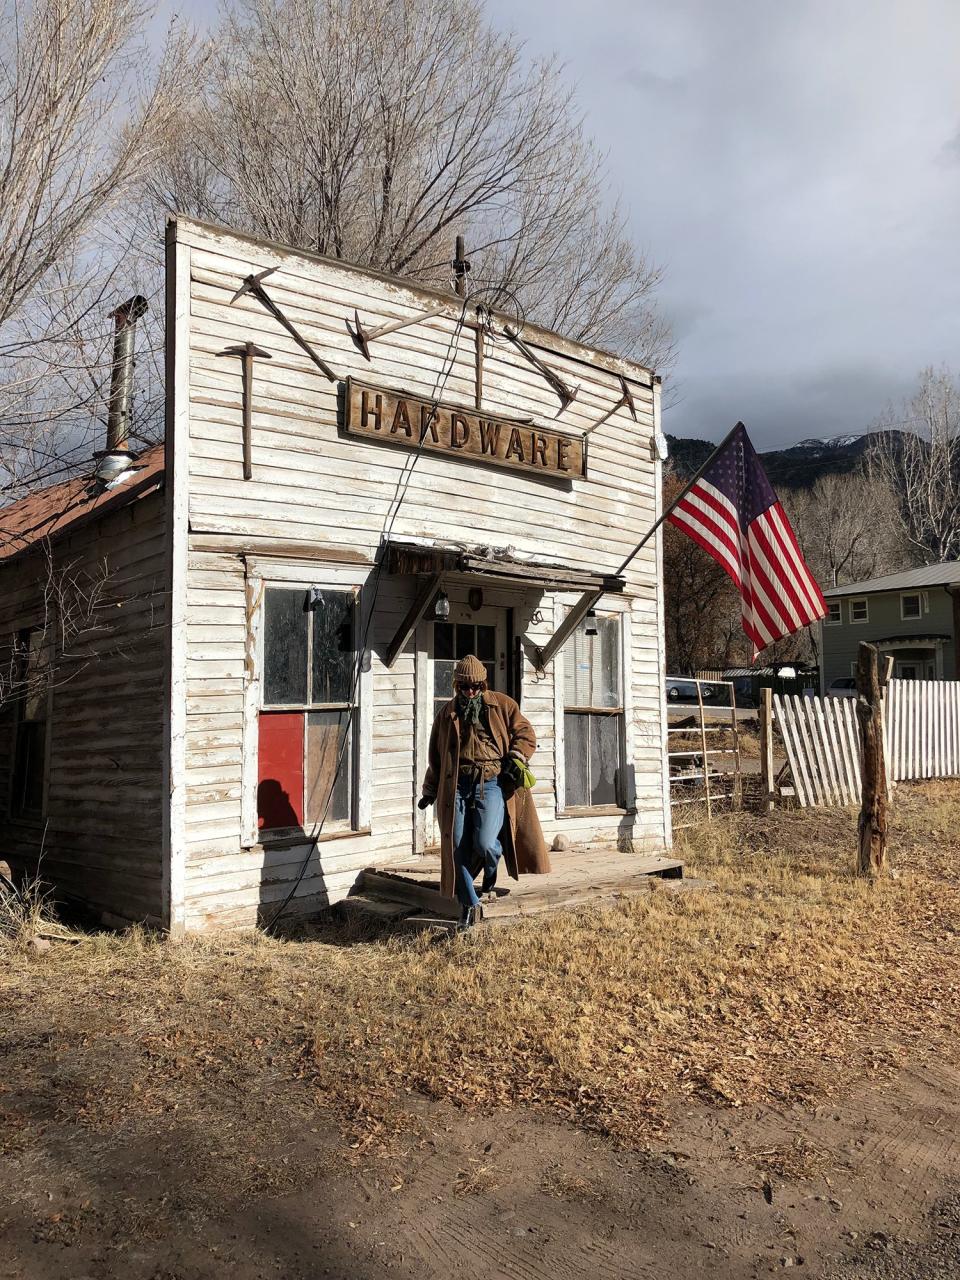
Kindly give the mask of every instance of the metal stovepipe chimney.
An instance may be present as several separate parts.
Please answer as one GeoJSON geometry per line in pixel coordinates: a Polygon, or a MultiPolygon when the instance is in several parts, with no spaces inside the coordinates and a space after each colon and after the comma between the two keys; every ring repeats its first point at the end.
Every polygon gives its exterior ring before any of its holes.
{"type": "Polygon", "coordinates": [[[128,449],[134,367],[134,342],[136,323],[148,309],[147,299],[140,295],[135,295],[120,305],[110,314],[115,320],[116,328],[114,342],[106,443],[106,452],[110,454],[128,449]]]}

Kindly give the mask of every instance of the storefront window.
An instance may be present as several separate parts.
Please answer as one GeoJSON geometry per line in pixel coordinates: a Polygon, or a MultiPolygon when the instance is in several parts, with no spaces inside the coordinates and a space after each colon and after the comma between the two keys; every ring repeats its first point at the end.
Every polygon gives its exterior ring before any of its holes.
{"type": "Polygon", "coordinates": [[[623,758],[624,716],[621,659],[621,623],[618,615],[598,616],[584,620],[564,648],[564,713],[565,801],[567,808],[623,805],[623,758]]]}
{"type": "Polygon", "coordinates": [[[272,831],[314,826],[322,822],[325,830],[352,826],[355,706],[350,706],[356,666],[356,597],[352,591],[268,587],[265,592],[263,630],[263,697],[259,718],[258,829],[272,831]]]}

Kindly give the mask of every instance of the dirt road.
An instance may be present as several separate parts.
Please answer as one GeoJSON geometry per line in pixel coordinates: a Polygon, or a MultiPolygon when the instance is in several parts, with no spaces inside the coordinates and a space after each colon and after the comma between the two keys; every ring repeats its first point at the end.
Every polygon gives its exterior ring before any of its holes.
{"type": "MultiPolygon", "coordinates": [[[[737,1280],[784,1272],[842,1280],[932,1278],[958,1275],[960,1155],[960,1071],[930,1062],[815,1111],[693,1107],[677,1116],[666,1141],[643,1153],[628,1153],[577,1130],[513,1112],[472,1119],[446,1104],[416,1104],[419,1136],[407,1149],[379,1159],[350,1152],[313,1107],[275,1131],[274,1169],[294,1168],[294,1176],[212,1201],[195,1174],[203,1136],[174,1129],[156,1144],[103,1133],[94,1136],[46,1112],[29,1149],[7,1153],[0,1174],[0,1276],[7,1280],[114,1280],[198,1280],[209,1277],[369,1280],[387,1274],[419,1280],[456,1276],[541,1280],[712,1275],[737,1280]]],[[[6,1108],[31,1108],[31,1081],[6,1079],[2,1098],[6,1108]]]]}

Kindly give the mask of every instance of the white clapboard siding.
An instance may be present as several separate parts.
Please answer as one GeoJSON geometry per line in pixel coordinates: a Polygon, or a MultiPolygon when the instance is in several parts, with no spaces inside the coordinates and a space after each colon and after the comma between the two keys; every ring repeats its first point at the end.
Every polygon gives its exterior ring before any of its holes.
{"type": "MultiPolygon", "coordinates": [[[[251,677],[245,579],[251,554],[262,574],[277,543],[305,549],[287,557],[318,583],[339,564],[353,564],[369,575],[399,482],[409,480],[390,536],[499,547],[542,561],[612,574],[659,513],[660,467],[651,448],[659,395],[646,370],[526,326],[524,337],[578,394],[562,414],[556,394],[508,341],[485,337],[483,405],[486,411],[584,433],[621,398],[619,374],[630,379],[638,419],[621,410],[589,436],[589,478],[564,483],[424,452],[411,470],[411,451],[346,437],[338,429],[338,391],[252,296],[229,301],[246,275],[278,265],[265,283],[272,297],[337,373],[430,398],[441,385],[445,402],[473,405],[475,347],[473,330],[457,330],[462,305],[451,295],[445,314],[376,340],[369,364],[351,343],[344,321],[357,309],[367,329],[437,306],[437,296],[362,271],[179,219],[176,230],[178,258],[188,262],[189,296],[179,300],[176,360],[187,403],[176,418],[188,437],[177,449],[175,487],[190,512],[184,571],[183,895],[186,928],[249,924],[285,897],[304,864],[305,849],[242,847],[244,705],[251,677]],[[220,357],[223,348],[252,339],[274,357],[254,364],[251,479],[243,480],[241,382],[239,361],[220,357]]],[[[629,566],[625,602],[632,640],[624,674],[637,808],[630,814],[563,814],[557,805],[563,761],[552,668],[539,677],[525,657],[521,702],[538,735],[535,800],[547,838],[561,831],[578,840],[659,850],[669,843],[669,817],[664,807],[662,601],[657,579],[658,541],[653,539],[629,566]]],[[[388,672],[383,656],[416,591],[413,579],[382,579],[370,641],[371,829],[320,841],[307,864],[294,907],[304,909],[348,894],[363,867],[409,857],[416,840],[416,800],[424,759],[416,712],[429,701],[419,631],[388,672]]],[[[556,597],[538,589],[484,587],[486,604],[514,609],[515,625],[529,643],[543,643],[552,635],[556,597]]]]}

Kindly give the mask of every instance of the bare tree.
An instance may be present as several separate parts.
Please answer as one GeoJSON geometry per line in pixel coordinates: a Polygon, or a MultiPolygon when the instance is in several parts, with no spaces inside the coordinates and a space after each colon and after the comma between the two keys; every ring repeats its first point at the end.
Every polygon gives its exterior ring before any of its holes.
{"type": "Polygon", "coordinates": [[[913,558],[920,563],[939,563],[960,557],[960,382],[947,368],[922,370],[915,394],[898,408],[889,408],[874,426],[878,434],[870,459],[874,472],[884,480],[896,496],[895,508],[903,538],[913,558]]]}
{"type": "Polygon", "coordinates": [[[102,402],[104,384],[109,375],[109,324],[106,314],[131,249],[129,225],[123,212],[156,162],[195,68],[190,40],[172,35],[157,65],[152,65],[136,44],[153,7],[140,0],[6,0],[0,12],[0,354],[4,372],[0,402],[0,501],[70,465],[70,453],[102,402]]]}
{"type": "Polygon", "coordinates": [[[571,95],[555,62],[529,61],[515,39],[490,29],[476,0],[386,0],[375,7],[366,0],[236,0],[214,35],[203,97],[188,106],[152,189],[161,204],[298,246],[433,283],[447,280],[454,230],[466,235],[472,264],[471,288],[580,339],[603,343],[660,365],[670,357],[669,335],[652,304],[660,272],[630,245],[621,211],[608,206],[602,159],[585,137],[571,95]]]}
{"type": "Polygon", "coordinates": [[[909,555],[902,541],[896,509],[897,499],[884,477],[874,471],[822,475],[809,489],[795,490],[784,495],[783,500],[807,560],[823,589],[867,579],[902,568],[909,555]]]}

